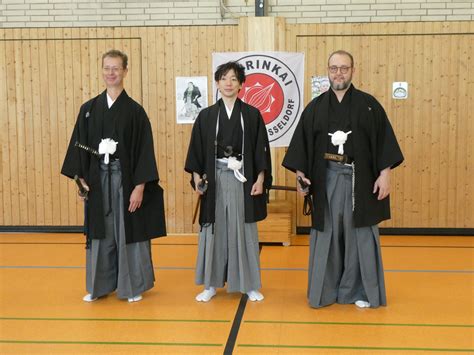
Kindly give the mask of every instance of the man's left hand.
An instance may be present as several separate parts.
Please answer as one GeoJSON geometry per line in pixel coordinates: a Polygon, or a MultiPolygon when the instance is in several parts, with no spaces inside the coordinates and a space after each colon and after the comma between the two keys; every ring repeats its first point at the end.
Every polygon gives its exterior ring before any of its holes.
{"type": "Polygon", "coordinates": [[[257,195],[261,195],[263,192],[264,173],[264,171],[261,171],[258,175],[257,181],[253,184],[250,195],[251,194],[252,196],[257,195]]]}
{"type": "Polygon", "coordinates": [[[129,206],[128,211],[132,213],[136,211],[139,207],[140,209],[143,200],[143,196],[145,184],[136,185],[130,196],[130,202],[129,206]]]}
{"type": "Polygon", "coordinates": [[[379,176],[375,182],[374,185],[373,192],[374,194],[378,192],[377,200],[381,200],[387,197],[390,193],[390,173],[391,169],[389,168],[385,168],[387,169],[382,170],[379,176]]]}
{"type": "Polygon", "coordinates": [[[263,193],[263,182],[259,182],[258,179],[253,185],[251,190],[251,194],[252,196],[257,195],[259,195],[263,193]]]}

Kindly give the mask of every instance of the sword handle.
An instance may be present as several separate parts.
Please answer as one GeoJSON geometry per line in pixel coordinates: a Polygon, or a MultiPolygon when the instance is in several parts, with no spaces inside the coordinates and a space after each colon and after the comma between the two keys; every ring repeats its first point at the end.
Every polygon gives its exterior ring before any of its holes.
{"type": "Polygon", "coordinates": [[[208,187],[207,174],[203,174],[202,178],[198,184],[197,187],[198,190],[204,194],[207,190],[208,187]]]}
{"type": "Polygon", "coordinates": [[[79,192],[79,196],[84,197],[82,198],[87,199],[88,193],[87,189],[84,187],[78,175],[75,175],[74,178],[74,180],[77,186],[78,186],[79,192]]]}
{"type": "Polygon", "coordinates": [[[297,180],[300,185],[303,192],[309,192],[309,184],[306,183],[300,175],[299,177],[298,175],[297,180]]]}

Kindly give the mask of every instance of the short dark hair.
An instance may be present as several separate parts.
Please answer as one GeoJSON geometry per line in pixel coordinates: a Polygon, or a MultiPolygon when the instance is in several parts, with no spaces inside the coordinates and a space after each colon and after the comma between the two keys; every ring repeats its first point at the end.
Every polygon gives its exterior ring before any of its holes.
{"type": "Polygon", "coordinates": [[[116,58],[118,57],[122,59],[122,63],[123,69],[126,69],[128,65],[128,56],[123,52],[119,50],[113,49],[112,49],[103,54],[102,59],[102,65],[106,57],[116,58]]]}
{"type": "Polygon", "coordinates": [[[225,63],[218,66],[214,75],[214,78],[216,82],[217,82],[231,70],[233,70],[236,76],[239,83],[239,84],[243,84],[244,83],[246,78],[245,75],[245,69],[243,65],[235,61],[231,61],[226,63],[225,63]]]}
{"type": "Polygon", "coordinates": [[[349,57],[351,61],[351,67],[354,67],[354,60],[352,54],[344,50],[337,50],[330,54],[329,58],[328,59],[328,64],[329,66],[329,62],[332,57],[333,56],[337,54],[338,55],[345,55],[349,57]]]}

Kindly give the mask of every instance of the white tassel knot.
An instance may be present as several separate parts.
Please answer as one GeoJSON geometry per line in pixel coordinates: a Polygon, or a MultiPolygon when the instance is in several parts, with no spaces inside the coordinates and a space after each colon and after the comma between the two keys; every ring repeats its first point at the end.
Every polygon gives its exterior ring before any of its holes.
{"type": "Polygon", "coordinates": [[[345,142],[346,143],[348,135],[353,131],[345,132],[341,131],[337,131],[333,133],[328,133],[329,136],[331,136],[331,141],[334,146],[338,146],[338,154],[342,155],[344,152],[343,146],[345,142]]]}
{"type": "Polygon", "coordinates": [[[247,180],[243,174],[241,174],[239,170],[242,168],[242,161],[237,160],[235,157],[229,157],[228,160],[228,168],[234,171],[234,175],[238,180],[242,182],[246,182],[247,180]]]}
{"type": "Polygon", "coordinates": [[[105,138],[107,139],[102,139],[99,145],[98,150],[100,154],[105,154],[104,161],[105,164],[109,164],[109,155],[115,153],[118,142],[115,142],[113,139],[109,138],[105,138]]]}

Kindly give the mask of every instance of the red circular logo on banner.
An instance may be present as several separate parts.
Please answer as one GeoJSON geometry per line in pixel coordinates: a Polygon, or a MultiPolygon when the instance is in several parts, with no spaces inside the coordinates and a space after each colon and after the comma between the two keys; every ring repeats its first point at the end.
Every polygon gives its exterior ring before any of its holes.
{"type": "Polygon", "coordinates": [[[246,76],[246,80],[238,96],[245,102],[257,108],[261,113],[266,124],[273,122],[280,114],[282,112],[284,100],[284,93],[279,83],[275,79],[268,75],[261,73],[255,73],[246,76]]]}
{"type": "MultiPolygon", "coordinates": [[[[230,60],[235,60],[244,66],[246,76],[246,80],[239,93],[239,97],[242,101],[255,107],[260,111],[264,120],[269,140],[272,146],[288,146],[293,131],[300,114],[303,102],[299,83],[294,71],[286,62],[286,53],[276,55],[264,54],[243,53],[243,56],[233,56],[213,61],[214,69],[230,60]]],[[[219,92],[215,87],[216,102],[219,98],[219,92]]],[[[291,66],[295,65],[294,60],[289,60],[291,66]]],[[[287,55],[293,59],[293,52],[287,55]]],[[[294,69],[301,70],[301,64],[294,69]]]]}

